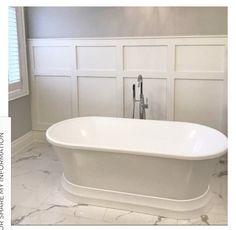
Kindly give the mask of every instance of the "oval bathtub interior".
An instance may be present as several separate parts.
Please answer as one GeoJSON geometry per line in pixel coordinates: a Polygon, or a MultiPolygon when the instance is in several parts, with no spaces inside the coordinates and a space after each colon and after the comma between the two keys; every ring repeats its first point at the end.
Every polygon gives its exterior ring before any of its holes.
{"type": "Polygon", "coordinates": [[[69,148],[98,149],[108,151],[123,152],[134,153],[132,154],[156,155],[180,159],[205,159],[214,158],[225,153],[227,146],[227,138],[220,132],[214,129],[201,125],[191,123],[166,121],[140,120],[120,118],[88,117],[84,117],[80,118],[75,118],[60,122],[50,127],[47,131],[47,139],[54,145],[69,148]]]}

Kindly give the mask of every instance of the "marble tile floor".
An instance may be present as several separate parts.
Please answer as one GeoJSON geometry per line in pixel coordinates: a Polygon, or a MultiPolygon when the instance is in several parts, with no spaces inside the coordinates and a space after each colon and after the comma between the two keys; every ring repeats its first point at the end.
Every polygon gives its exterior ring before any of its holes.
{"type": "Polygon", "coordinates": [[[53,151],[51,145],[46,144],[37,144],[32,148],[17,155],[12,158],[12,203],[11,207],[12,213],[12,225],[227,225],[227,160],[225,156],[220,158],[211,179],[211,187],[214,194],[215,203],[213,207],[208,213],[204,213],[196,219],[174,219],[161,216],[156,216],[139,213],[134,212],[82,204],[74,203],[64,198],[60,191],[60,179],[62,172],[61,165],[56,155],[53,151]]]}

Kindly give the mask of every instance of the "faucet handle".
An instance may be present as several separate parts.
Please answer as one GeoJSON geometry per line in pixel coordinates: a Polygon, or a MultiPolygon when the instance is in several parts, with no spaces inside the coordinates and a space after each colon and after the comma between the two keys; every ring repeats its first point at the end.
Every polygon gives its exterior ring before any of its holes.
{"type": "Polygon", "coordinates": [[[135,91],[135,85],[134,83],[132,88],[133,90],[133,98],[135,101],[136,96],[135,91]]]}
{"type": "Polygon", "coordinates": [[[144,106],[146,107],[144,108],[148,108],[148,98],[146,98],[146,102],[144,106]]]}

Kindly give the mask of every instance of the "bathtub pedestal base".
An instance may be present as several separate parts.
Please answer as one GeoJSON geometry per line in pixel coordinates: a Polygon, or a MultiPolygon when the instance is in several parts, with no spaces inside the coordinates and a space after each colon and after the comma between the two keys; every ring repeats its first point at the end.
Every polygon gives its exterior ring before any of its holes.
{"type": "Polygon", "coordinates": [[[145,213],[153,215],[159,215],[168,217],[173,218],[180,218],[185,219],[197,217],[203,214],[207,213],[212,206],[213,200],[213,195],[208,187],[205,193],[200,196],[193,199],[185,200],[179,200],[156,197],[137,194],[114,191],[76,185],[69,182],[63,175],[62,178],[62,186],[64,195],[70,200],[76,202],[89,204],[97,206],[107,207],[145,213]]]}

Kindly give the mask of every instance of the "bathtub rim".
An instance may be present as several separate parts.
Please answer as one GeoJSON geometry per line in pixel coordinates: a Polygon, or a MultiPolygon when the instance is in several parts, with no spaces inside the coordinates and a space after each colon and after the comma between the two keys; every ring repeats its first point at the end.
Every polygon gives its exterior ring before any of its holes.
{"type": "MultiPolygon", "coordinates": [[[[172,122],[180,124],[188,124],[205,128],[213,130],[221,135],[225,138],[226,138],[226,146],[215,153],[205,153],[205,155],[196,156],[191,156],[181,155],[179,154],[173,155],[165,153],[156,153],[145,151],[141,151],[137,149],[129,150],[131,149],[122,149],[110,148],[103,146],[92,146],[77,144],[68,144],[64,142],[55,140],[55,139],[50,136],[50,131],[55,127],[60,125],[60,124],[70,120],[74,120],[82,118],[82,119],[91,118],[99,118],[120,119],[127,119],[134,120],[130,118],[123,118],[107,117],[91,116],[88,116],[84,117],[78,117],[64,120],[56,123],[50,126],[46,131],[46,138],[49,143],[55,146],[65,149],[74,149],[78,150],[80,149],[85,150],[100,151],[118,153],[127,154],[138,155],[155,157],[159,157],[171,159],[190,160],[201,160],[214,159],[219,157],[227,153],[227,139],[226,135],[215,129],[204,125],[190,122],[177,121],[155,120],[147,120],[153,122],[157,121],[164,122],[172,122]]],[[[145,120],[141,120],[139,121],[143,121],[145,120]]]]}

